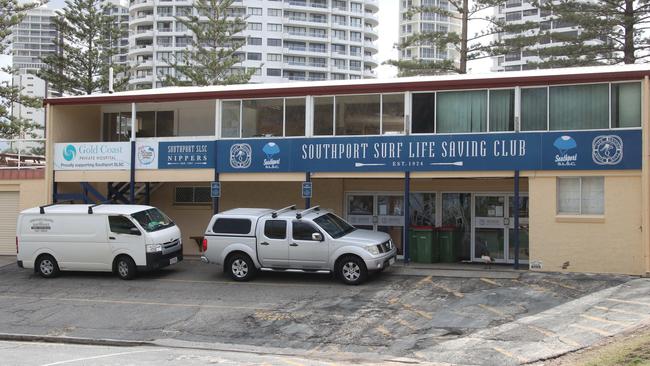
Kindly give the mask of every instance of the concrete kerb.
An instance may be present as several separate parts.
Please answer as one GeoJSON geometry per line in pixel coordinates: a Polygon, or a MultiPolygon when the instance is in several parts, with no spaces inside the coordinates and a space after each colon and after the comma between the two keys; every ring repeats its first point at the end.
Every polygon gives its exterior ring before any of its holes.
{"type": "Polygon", "coordinates": [[[99,346],[131,347],[144,346],[155,346],[154,343],[146,341],[131,341],[111,339],[101,339],[76,337],[56,336],[21,334],[14,334],[0,333],[0,341],[29,342],[57,343],[64,344],[88,345],[99,346]]]}

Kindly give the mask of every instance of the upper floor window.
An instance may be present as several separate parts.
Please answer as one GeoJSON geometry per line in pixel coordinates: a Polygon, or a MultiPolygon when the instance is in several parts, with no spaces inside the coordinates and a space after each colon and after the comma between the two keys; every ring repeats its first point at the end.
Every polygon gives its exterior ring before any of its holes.
{"type": "Polygon", "coordinates": [[[348,95],[329,97],[314,97],[314,135],[371,135],[397,133],[404,133],[404,93],[394,94],[348,95]]]}
{"type": "Polygon", "coordinates": [[[268,99],[232,100],[222,102],[221,125],[221,137],[241,137],[245,138],[252,137],[289,136],[305,136],[306,103],[304,98],[272,98],[268,99]]]}

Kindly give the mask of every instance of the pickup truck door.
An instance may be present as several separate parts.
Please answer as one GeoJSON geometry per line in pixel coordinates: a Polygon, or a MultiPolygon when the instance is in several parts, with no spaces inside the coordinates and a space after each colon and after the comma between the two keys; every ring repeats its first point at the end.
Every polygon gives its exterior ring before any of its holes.
{"type": "Polygon", "coordinates": [[[258,257],[263,267],[274,268],[288,268],[289,240],[287,233],[287,220],[268,219],[260,224],[260,230],[257,249],[258,253],[258,257]]]}
{"type": "Polygon", "coordinates": [[[329,246],[327,241],[313,240],[313,233],[319,233],[323,239],[324,237],[323,233],[313,224],[307,221],[295,220],[292,223],[292,239],[289,245],[289,265],[291,268],[306,269],[328,269],[329,251],[329,246]]]}

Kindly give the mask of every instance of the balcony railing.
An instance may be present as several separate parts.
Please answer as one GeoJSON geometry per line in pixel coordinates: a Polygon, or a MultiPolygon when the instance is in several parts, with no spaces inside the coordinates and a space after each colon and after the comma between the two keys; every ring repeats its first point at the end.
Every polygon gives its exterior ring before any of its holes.
{"type": "Polygon", "coordinates": [[[45,139],[22,139],[4,140],[0,140],[0,169],[42,169],[46,167],[45,152],[45,139]]]}

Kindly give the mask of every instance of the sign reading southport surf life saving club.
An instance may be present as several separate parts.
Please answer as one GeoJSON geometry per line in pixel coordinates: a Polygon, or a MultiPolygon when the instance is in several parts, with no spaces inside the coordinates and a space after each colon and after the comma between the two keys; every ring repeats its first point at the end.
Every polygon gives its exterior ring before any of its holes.
{"type": "Polygon", "coordinates": [[[97,143],[57,143],[54,147],[54,170],[126,170],[130,169],[130,154],[131,150],[129,142],[101,142],[97,143]]]}
{"type": "Polygon", "coordinates": [[[444,135],[428,135],[320,138],[223,140],[217,142],[218,155],[217,170],[223,172],[340,172],[365,171],[444,171],[537,170],[590,170],[613,169],[641,169],[641,130],[604,130],[596,131],[499,133],[444,135]]]}

